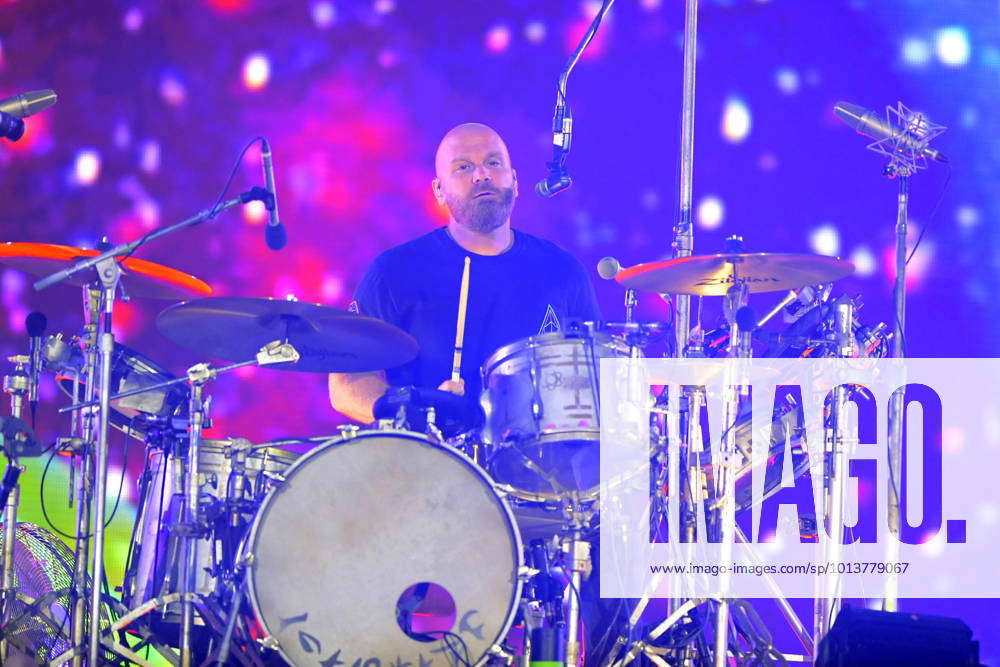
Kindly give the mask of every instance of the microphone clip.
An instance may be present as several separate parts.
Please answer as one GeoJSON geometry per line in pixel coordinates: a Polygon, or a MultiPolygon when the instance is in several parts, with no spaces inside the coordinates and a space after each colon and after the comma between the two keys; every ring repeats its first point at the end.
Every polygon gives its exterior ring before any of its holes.
{"type": "Polygon", "coordinates": [[[245,204],[251,201],[259,201],[263,202],[266,209],[270,211],[274,209],[275,205],[275,198],[273,194],[263,187],[257,186],[253,186],[251,189],[244,192],[239,195],[240,202],[245,204]]]}

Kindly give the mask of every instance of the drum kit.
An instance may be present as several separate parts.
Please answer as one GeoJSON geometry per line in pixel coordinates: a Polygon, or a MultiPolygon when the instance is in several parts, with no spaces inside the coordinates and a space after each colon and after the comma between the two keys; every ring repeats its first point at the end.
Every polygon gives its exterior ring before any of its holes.
{"type": "MultiPolygon", "coordinates": [[[[401,665],[474,664],[578,663],[581,656],[581,587],[591,573],[590,549],[599,520],[599,359],[649,357],[656,342],[671,339],[668,324],[633,321],[634,291],[724,297],[727,324],[691,338],[700,356],[750,356],[753,338],[766,356],[808,357],[840,355],[834,312],[848,304],[852,356],[886,356],[890,334],[856,319],[857,299],[830,299],[831,283],[853,271],[850,263],[830,257],[743,252],[734,238],[722,254],[653,262],[609,272],[626,291],[626,322],[590,322],[513,342],[492,353],[482,367],[483,393],[475,400],[421,387],[393,387],[376,403],[372,427],[344,426],[334,435],[256,443],[240,437],[205,439],[201,432],[209,422],[207,384],[220,374],[247,365],[294,372],[361,372],[393,368],[418,354],[415,339],[388,323],[330,307],[288,299],[216,297],[202,280],[162,265],[130,257],[116,262],[116,286],[82,271],[70,278],[85,294],[82,333],[44,335],[35,327],[31,354],[9,358],[16,368],[5,380],[13,411],[4,423],[8,473],[5,479],[4,622],[11,629],[16,608],[48,624],[48,646],[26,646],[13,635],[2,636],[4,657],[18,650],[53,664],[150,663],[141,653],[151,646],[173,664],[401,665]],[[42,454],[21,414],[36,398],[38,372],[52,373],[70,401],[71,433],[54,444],[76,471],[77,543],[64,605],[16,605],[17,457],[42,454]],[[118,599],[102,592],[104,500],[109,425],[144,443],[145,462],[130,552],[118,599]],[[159,312],[155,325],[170,341],[229,365],[196,364],[178,378],[140,353],[105,337],[117,289],[137,298],[180,301],[159,312]],[[794,290],[762,319],[748,309],[749,293],[794,290]],[[760,327],[781,312],[788,326],[782,334],[763,334],[760,327]]],[[[99,253],[50,244],[0,244],[0,263],[42,277],[99,253]]],[[[735,474],[737,504],[749,506],[748,413],[733,431],[748,464],[735,474]]],[[[697,644],[689,645],[686,664],[700,664],[697,644]]],[[[662,433],[650,443],[653,460],[662,444],[662,433]]]]}

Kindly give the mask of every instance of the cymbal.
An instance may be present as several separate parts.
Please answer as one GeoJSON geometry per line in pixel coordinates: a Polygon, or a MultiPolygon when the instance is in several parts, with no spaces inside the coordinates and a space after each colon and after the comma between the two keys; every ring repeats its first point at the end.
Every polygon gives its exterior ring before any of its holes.
{"type": "MultiPolygon", "coordinates": [[[[122,268],[121,282],[127,295],[158,299],[173,300],[212,295],[212,288],[200,279],[164,265],[141,259],[131,257],[120,261],[122,268]]],[[[43,277],[67,268],[79,260],[99,255],[97,250],[54,244],[38,243],[6,242],[0,244],[0,262],[20,271],[39,277],[43,277]]],[[[83,286],[96,281],[94,270],[80,272],[66,280],[67,284],[83,286]]]]}
{"type": "Polygon", "coordinates": [[[851,262],[834,257],[805,254],[781,253],[741,253],[694,256],[641,264],[620,270],[615,277],[616,281],[627,288],[658,293],[674,293],[707,296],[722,296],[737,282],[744,282],[751,293],[788,290],[833,281],[854,273],[854,267],[851,262]]]}
{"type": "Polygon", "coordinates": [[[269,298],[237,297],[212,297],[175,304],[165,309],[157,317],[157,327],[163,335],[182,346],[202,354],[234,362],[253,360],[261,347],[276,340],[288,341],[301,355],[299,362],[268,365],[269,368],[310,372],[364,372],[396,367],[411,360],[417,355],[418,345],[410,335],[384,321],[313,303],[269,298]]]}

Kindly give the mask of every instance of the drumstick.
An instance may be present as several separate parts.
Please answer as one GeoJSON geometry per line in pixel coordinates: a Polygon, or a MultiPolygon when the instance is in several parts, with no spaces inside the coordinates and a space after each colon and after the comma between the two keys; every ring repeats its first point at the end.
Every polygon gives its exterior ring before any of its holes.
{"type": "Polygon", "coordinates": [[[466,316],[469,285],[469,278],[471,258],[467,255],[465,258],[460,290],[458,309],[455,341],[452,373],[451,380],[454,382],[459,382],[460,378],[462,354],[466,316]]]}

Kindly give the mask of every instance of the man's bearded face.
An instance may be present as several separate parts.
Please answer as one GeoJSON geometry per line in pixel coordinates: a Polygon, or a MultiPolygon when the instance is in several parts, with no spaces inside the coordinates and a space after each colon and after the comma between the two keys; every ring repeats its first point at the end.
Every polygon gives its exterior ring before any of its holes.
{"type": "Polygon", "coordinates": [[[488,233],[500,227],[509,219],[514,205],[515,196],[514,187],[497,187],[488,182],[484,182],[475,186],[464,196],[444,192],[446,204],[455,221],[467,228],[478,233],[488,233]]]}

